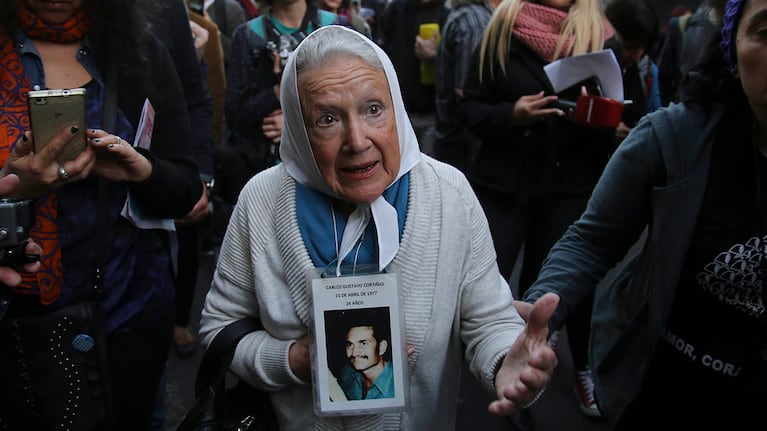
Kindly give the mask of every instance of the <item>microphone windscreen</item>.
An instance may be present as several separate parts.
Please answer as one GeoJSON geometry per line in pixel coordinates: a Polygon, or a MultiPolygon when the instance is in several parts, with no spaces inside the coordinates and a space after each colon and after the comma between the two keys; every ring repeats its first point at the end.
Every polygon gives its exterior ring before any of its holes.
{"type": "Polygon", "coordinates": [[[620,123],[624,107],[623,103],[616,100],[594,95],[583,95],[578,97],[573,115],[573,121],[578,124],[595,127],[601,127],[616,128],[620,123]]]}

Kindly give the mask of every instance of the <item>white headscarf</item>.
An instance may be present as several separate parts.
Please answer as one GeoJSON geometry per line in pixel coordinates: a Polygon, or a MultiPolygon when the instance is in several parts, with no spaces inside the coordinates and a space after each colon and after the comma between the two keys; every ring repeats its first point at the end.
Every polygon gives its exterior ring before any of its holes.
{"type": "MultiPolygon", "coordinates": [[[[336,198],[341,198],[330,190],[321,175],[315,160],[304,124],[297,86],[296,55],[308,41],[327,31],[345,31],[363,40],[373,49],[383,65],[393,102],[401,158],[399,171],[392,184],[409,171],[422,159],[417,139],[404,106],[395,70],[388,56],[375,43],[359,32],[342,26],[333,25],[319,28],[307,36],[290,56],[283,72],[281,84],[281,102],[283,113],[283,127],[280,145],[280,157],[287,170],[288,174],[301,184],[336,198]]],[[[344,258],[352,249],[365,230],[372,215],[377,233],[379,253],[379,270],[383,270],[394,258],[399,248],[399,236],[397,210],[380,195],[378,198],[369,204],[359,204],[349,217],[342,238],[339,253],[336,274],[340,276],[340,265],[344,258]]]]}

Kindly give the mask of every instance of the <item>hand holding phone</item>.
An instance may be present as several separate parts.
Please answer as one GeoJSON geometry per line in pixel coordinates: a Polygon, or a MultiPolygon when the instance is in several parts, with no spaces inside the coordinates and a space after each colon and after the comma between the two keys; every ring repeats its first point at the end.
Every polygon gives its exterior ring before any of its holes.
{"type": "Polygon", "coordinates": [[[51,140],[58,133],[65,127],[74,127],[78,129],[66,147],[60,151],[56,158],[60,164],[75,159],[85,148],[87,144],[85,135],[86,119],[85,96],[86,92],[84,88],[69,89],[37,90],[28,92],[28,106],[35,153],[39,153],[51,140]]]}

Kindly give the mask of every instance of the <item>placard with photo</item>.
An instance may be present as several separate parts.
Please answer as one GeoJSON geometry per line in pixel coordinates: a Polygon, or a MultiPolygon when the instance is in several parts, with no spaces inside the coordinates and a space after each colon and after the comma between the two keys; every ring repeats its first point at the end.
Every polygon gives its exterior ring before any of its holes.
{"type": "Polygon", "coordinates": [[[402,318],[400,312],[398,290],[398,275],[394,273],[375,273],[371,274],[334,277],[318,275],[311,280],[314,308],[315,349],[313,353],[313,369],[315,408],[318,415],[354,415],[399,410],[407,406],[406,369],[406,345],[404,341],[402,318]]]}

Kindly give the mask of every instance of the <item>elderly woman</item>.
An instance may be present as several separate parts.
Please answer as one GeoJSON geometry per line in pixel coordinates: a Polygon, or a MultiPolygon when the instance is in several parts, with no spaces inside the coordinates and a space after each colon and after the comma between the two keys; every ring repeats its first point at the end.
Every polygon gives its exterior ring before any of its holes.
{"type": "Polygon", "coordinates": [[[421,154],[402,101],[393,66],[382,50],[360,33],[338,26],[327,26],[313,32],[299,46],[287,64],[281,84],[284,127],[280,153],[283,163],[255,176],[243,189],[233,214],[202,315],[201,334],[206,345],[224,325],[245,317],[258,317],[266,329],[248,335],[238,344],[232,365],[237,376],[270,393],[282,430],[333,429],[403,429],[408,430],[453,429],[462,347],[465,342],[465,357],[475,375],[499,398],[488,407],[495,414],[511,414],[534,397],[550,378],[557,357],[546,344],[548,314],[558,301],[550,294],[536,304],[528,329],[514,309],[508,285],[498,271],[486,219],[466,179],[455,169],[421,154]],[[307,288],[307,274],[317,267],[337,274],[343,266],[373,264],[380,271],[400,273],[399,289],[408,354],[409,394],[412,403],[401,412],[348,417],[322,417],[313,413],[310,352],[313,298],[307,288]]]}

